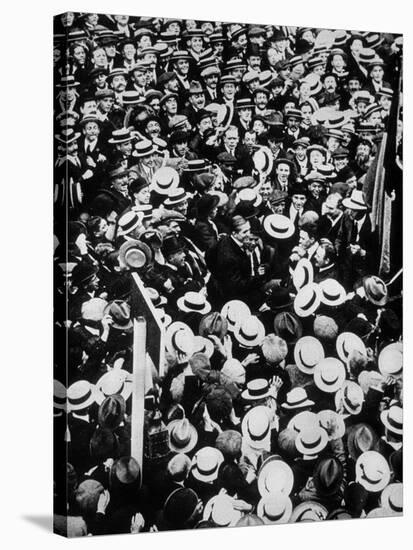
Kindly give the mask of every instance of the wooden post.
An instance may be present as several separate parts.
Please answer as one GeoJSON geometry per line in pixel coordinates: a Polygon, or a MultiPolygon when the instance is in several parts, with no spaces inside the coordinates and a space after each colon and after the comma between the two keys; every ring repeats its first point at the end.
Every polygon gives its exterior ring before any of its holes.
{"type": "Polygon", "coordinates": [[[144,429],[144,410],[145,388],[146,352],[146,321],[144,317],[138,316],[134,321],[133,361],[133,381],[132,404],[131,431],[131,455],[138,463],[141,469],[141,479],[142,481],[143,459],[144,429]]]}

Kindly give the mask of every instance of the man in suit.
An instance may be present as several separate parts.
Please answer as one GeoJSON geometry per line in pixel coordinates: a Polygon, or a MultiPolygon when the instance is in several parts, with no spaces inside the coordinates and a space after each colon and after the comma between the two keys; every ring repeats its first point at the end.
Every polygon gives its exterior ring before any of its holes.
{"type": "Polygon", "coordinates": [[[340,226],[340,221],[343,215],[343,211],[341,207],[342,197],[339,193],[332,193],[327,196],[325,201],[322,206],[322,214],[319,223],[319,232],[320,238],[325,238],[330,240],[334,245],[340,226]]]}
{"type": "Polygon", "coordinates": [[[315,282],[319,283],[326,279],[331,279],[339,280],[339,277],[336,252],[333,244],[325,241],[320,243],[315,252],[314,257],[314,262],[318,270],[314,278],[315,282]]]}
{"type": "Polygon", "coordinates": [[[124,166],[118,166],[109,173],[110,187],[106,189],[102,188],[94,199],[91,205],[91,211],[96,215],[106,218],[112,213],[115,212],[118,216],[131,205],[131,199],[129,195],[129,172],[124,166]]]}

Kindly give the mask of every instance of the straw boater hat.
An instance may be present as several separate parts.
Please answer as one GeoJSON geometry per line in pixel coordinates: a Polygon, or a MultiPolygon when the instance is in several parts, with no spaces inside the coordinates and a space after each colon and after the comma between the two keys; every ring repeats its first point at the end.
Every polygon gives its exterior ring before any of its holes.
{"type": "Polygon", "coordinates": [[[403,347],[401,342],[395,342],[384,347],[381,351],[378,358],[378,365],[380,373],[385,377],[390,376],[394,378],[399,378],[402,376],[403,368],[403,347]]]}
{"type": "Polygon", "coordinates": [[[232,332],[234,331],[236,324],[240,322],[244,318],[251,316],[251,312],[248,306],[243,302],[239,300],[231,300],[224,305],[221,310],[221,315],[227,319],[228,325],[228,330],[232,332]]]}
{"type": "Polygon", "coordinates": [[[363,406],[364,398],[364,394],[362,389],[355,381],[345,380],[342,387],[338,390],[335,396],[335,402],[336,408],[340,408],[341,404],[343,404],[345,409],[348,414],[352,415],[356,415],[360,414],[363,406]]]}
{"type": "Polygon", "coordinates": [[[271,237],[277,239],[288,239],[293,235],[295,231],[295,227],[292,221],[286,216],[279,214],[270,214],[264,218],[263,227],[267,234],[271,237]]]}
{"type": "Polygon", "coordinates": [[[344,364],[338,359],[331,357],[327,357],[318,363],[314,370],[314,381],[317,387],[322,391],[326,393],[334,393],[342,387],[346,377],[346,372],[344,364]]]}
{"type": "Polygon", "coordinates": [[[113,395],[120,395],[126,401],[132,393],[133,388],[132,379],[132,375],[126,371],[121,369],[115,369],[106,373],[100,378],[96,384],[96,402],[100,405],[106,397],[113,395]]]}
{"type": "Polygon", "coordinates": [[[301,387],[294,387],[291,391],[287,393],[286,400],[281,406],[283,408],[289,410],[294,410],[303,408],[311,406],[316,403],[308,398],[307,393],[305,389],[301,387]]]}
{"type": "Polygon", "coordinates": [[[263,399],[271,395],[271,389],[269,384],[266,379],[255,379],[248,382],[246,389],[242,393],[242,398],[246,400],[253,401],[263,399]]]}
{"type": "Polygon", "coordinates": [[[258,517],[262,518],[265,524],[277,524],[288,523],[292,512],[292,502],[287,494],[279,492],[273,492],[260,500],[257,506],[257,513],[258,517]]]}
{"type": "Polygon", "coordinates": [[[334,279],[330,278],[322,281],[319,284],[321,291],[321,302],[329,306],[338,306],[344,303],[346,299],[347,294],[343,286],[337,281],[334,279]]]}
{"type": "Polygon", "coordinates": [[[187,418],[183,418],[181,419],[173,420],[166,426],[169,434],[169,445],[172,451],[179,453],[188,453],[195,447],[198,441],[198,434],[196,428],[189,422],[187,418]]]}
{"type": "Polygon", "coordinates": [[[165,329],[170,325],[172,321],[172,317],[169,315],[165,313],[164,309],[160,308],[156,308],[155,311],[158,319],[164,328],[165,329]]]}
{"type": "Polygon", "coordinates": [[[224,457],[220,451],[213,447],[206,446],[197,451],[192,460],[191,472],[194,478],[202,482],[207,483],[215,481],[218,477],[218,471],[221,464],[224,460],[224,457]]]}
{"type": "Polygon", "coordinates": [[[319,454],[326,446],[328,442],[328,437],[327,433],[324,428],[319,425],[316,426],[305,428],[298,433],[297,437],[295,442],[297,451],[303,455],[308,456],[315,456],[319,454]]]}
{"type": "Polygon", "coordinates": [[[198,292],[194,292],[190,291],[185,293],[184,296],[180,297],[177,302],[178,309],[184,312],[194,312],[198,313],[202,315],[209,313],[211,310],[211,305],[206,299],[205,293],[198,292]]]}
{"type": "Polygon", "coordinates": [[[193,353],[201,353],[205,354],[208,358],[211,358],[214,352],[214,346],[213,342],[209,339],[202,336],[196,335],[193,340],[194,346],[193,353]]]}
{"type": "Polygon", "coordinates": [[[344,208],[347,208],[352,210],[361,211],[367,211],[368,207],[365,201],[363,193],[361,190],[354,189],[352,192],[350,197],[343,200],[342,204],[344,208]]]}
{"type": "Polygon", "coordinates": [[[403,483],[391,483],[384,489],[380,497],[381,506],[391,511],[392,515],[403,515],[403,483]]]}
{"type": "Polygon", "coordinates": [[[273,164],[273,156],[271,150],[267,147],[263,146],[255,152],[253,156],[253,160],[255,168],[258,172],[262,174],[267,175],[272,172],[273,164]]]}
{"type": "Polygon", "coordinates": [[[308,258],[301,258],[298,262],[296,266],[292,275],[294,285],[297,291],[308,284],[313,282],[314,274],[314,270],[312,264],[308,258]]]}
{"type": "Polygon", "coordinates": [[[166,349],[172,354],[179,352],[183,353],[189,356],[191,356],[193,352],[193,345],[194,334],[190,327],[186,324],[179,321],[174,321],[168,328],[166,332],[166,349]]]}
{"type": "Polygon", "coordinates": [[[291,493],[294,483],[294,475],[291,467],[278,456],[276,455],[272,455],[263,462],[259,470],[257,478],[258,490],[262,498],[264,498],[274,493],[281,493],[287,496],[291,493]]]}
{"type": "Polygon", "coordinates": [[[132,231],[138,227],[142,225],[142,221],[144,216],[143,212],[128,211],[119,218],[118,222],[118,226],[117,235],[120,236],[128,235],[132,231]]]}
{"type": "Polygon", "coordinates": [[[319,285],[315,283],[310,283],[303,287],[299,290],[294,301],[294,310],[297,315],[304,318],[309,316],[315,313],[319,306],[321,302],[321,291],[319,285]]]}
{"type": "Polygon", "coordinates": [[[400,406],[396,405],[392,405],[390,408],[381,412],[380,417],[381,420],[386,429],[395,434],[401,435],[403,432],[403,410],[400,406]]]}
{"type": "Polygon", "coordinates": [[[296,414],[288,423],[287,428],[292,431],[298,433],[304,429],[311,428],[316,428],[320,425],[318,415],[315,413],[308,411],[303,411],[296,414]]]}
{"type": "Polygon", "coordinates": [[[234,335],[239,344],[247,348],[252,348],[258,346],[262,341],[265,335],[265,330],[264,326],[260,320],[255,316],[250,316],[245,318],[238,321],[234,329],[234,335]]]}
{"type": "Polygon", "coordinates": [[[188,200],[190,194],[186,192],[183,188],[178,187],[176,188],[170,188],[168,192],[168,196],[164,202],[165,207],[172,209],[176,206],[188,200]]]}
{"type": "Polygon", "coordinates": [[[389,483],[391,475],[389,466],[384,456],[376,451],[367,451],[360,455],[356,463],[356,467],[355,471],[356,475],[356,481],[362,485],[367,491],[374,493],[381,492],[389,483]]]}
{"type": "Polygon", "coordinates": [[[212,497],[205,505],[203,513],[203,520],[206,521],[211,520],[217,527],[228,527],[235,526],[237,522],[241,519],[242,515],[241,511],[234,509],[234,499],[230,496],[221,492],[219,494],[212,497]]]}
{"type": "Polygon", "coordinates": [[[145,266],[152,261],[152,252],[150,248],[143,242],[131,239],[122,244],[119,250],[119,258],[121,265],[125,266],[132,270],[135,269],[139,269],[145,266]]]}
{"type": "Polygon", "coordinates": [[[307,500],[308,501],[302,502],[295,507],[293,511],[290,519],[290,523],[307,522],[312,522],[323,521],[327,519],[328,513],[327,509],[321,504],[315,501],[307,500]]]}
{"type": "Polygon", "coordinates": [[[122,129],[115,130],[112,132],[112,136],[108,141],[108,143],[115,144],[119,144],[131,141],[134,139],[129,129],[125,128],[120,128],[122,129]]]}
{"type": "Polygon", "coordinates": [[[242,431],[243,441],[245,442],[255,449],[265,449],[269,450],[271,434],[270,417],[271,419],[272,414],[271,410],[265,406],[256,406],[249,410],[245,415],[242,421],[242,431]]]}
{"type": "Polygon", "coordinates": [[[88,407],[93,404],[96,400],[96,389],[94,385],[85,380],[81,380],[76,382],[69,386],[67,390],[67,400],[68,412],[76,411],[84,409],[88,407]]]}
{"type": "Polygon", "coordinates": [[[67,395],[66,388],[59,380],[54,380],[53,404],[54,409],[65,410],[67,409],[67,395]]]}
{"type": "Polygon", "coordinates": [[[328,435],[329,440],[333,440],[338,439],[343,437],[346,429],[343,417],[334,411],[327,409],[321,411],[317,414],[319,421],[321,427],[325,429],[328,435]]]}
{"type": "Polygon", "coordinates": [[[161,167],[154,173],[151,184],[151,189],[161,195],[169,195],[170,191],[177,188],[179,184],[179,175],[177,171],[173,168],[169,167],[161,167]]]}
{"type": "Polygon", "coordinates": [[[167,304],[167,299],[163,296],[161,296],[157,290],[151,287],[146,287],[145,290],[155,308],[159,308],[167,304]]]}
{"type": "Polygon", "coordinates": [[[294,350],[294,360],[299,370],[307,374],[313,374],[315,366],[326,356],[321,342],[313,336],[304,336],[297,341],[294,350]]]}
{"type": "Polygon", "coordinates": [[[359,351],[362,355],[367,356],[367,353],[365,345],[361,338],[355,334],[350,332],[343,332],[338,335],[336,342],[337,353],[340,359],[345,363],[349,361],[354,351],[359,351]]]}

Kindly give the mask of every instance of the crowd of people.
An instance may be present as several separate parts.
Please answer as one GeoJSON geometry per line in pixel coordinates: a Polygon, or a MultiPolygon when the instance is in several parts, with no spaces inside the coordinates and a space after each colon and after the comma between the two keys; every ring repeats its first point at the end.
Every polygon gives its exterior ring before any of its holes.
{"type": "MultiPolygon", "coordinates": [[[[55,18],[54,53],[55,214],[54,259],[55,298],[54,425],[55,448],[54,519],[56,533],[78,536],[402,515],[402,446],[403,414],[401,265],[391,265],[385,277],[380,270],[383,237],[371,221],[371,202],[366,193],[366,175],[375,163],[396,95],[400,100],[402,38],[392,34],[66,12],[55,18]],[[138,274],[164,333],[165,361],[151,372],[146,386],[142,461],[130,455],[133,370],[133,318],[142,312],[133,310],[134,274],[138,274]]],[[[402,120],[397,121],[397,163],[402,164],[402,120]]],[[[392,189],[392,200],[401,199],[401,189],[392,189]]]]}

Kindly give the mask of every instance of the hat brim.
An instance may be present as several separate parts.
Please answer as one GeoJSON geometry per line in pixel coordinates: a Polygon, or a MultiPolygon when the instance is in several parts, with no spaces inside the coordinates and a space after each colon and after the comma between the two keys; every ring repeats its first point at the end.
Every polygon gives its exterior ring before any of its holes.
{"type": "MultiPolygon", "coordinates": [[[[264,506],[266,498],[261,498],[257,506],[257,516],[263,520],[265,524],[279,524],[288,523],[292,513],[293,506],[290,498],[288,498],[286,504],[287,504],[281,517],[274,519],[269,518],[265,515],[264,506]]],[[[275,499],[277,495],[276,494],[272,497],[275,499]]],[[[271,497],[267,497],[268,499],[271,497]]]]}
{"type": "Polygon", "coordinates": [[[301,454],[307,456],[311,456],[316,455],[322,451],[326,447],[328,440],[327,432],[323,429],[320,433],[320,441],[319,445],[310,449],[306,448],[302,443],[300,436],[300,431],[298,434],[295,443],[297,451],[301,454]]]}
{"type": "Polygon", "coordinates": [[[267,234],[274,239],[283,240],[290,238],[294,234],[295,230],[295,226],[288,217],[289,224],[282,228],[278,228],[272,223],[271,219],[271,215],[265,218],[263,223],[263,227],[267,234]]]}
{"type": "Polygon", "coordinates": [[[257,334],[254,340],[248,340],[242,337],[240,331],[241,325],[236,326],[233,332],[234,336],[239,344],[240,344],[246,348],[252,348],[257,346],[261,343],[265,336],[265,329],[263,325],[259,323],[257,334]]]}
{"type": "Polygon", "coordinates": [[[399,429],[400,428],[396,428],[389,423],[388,418],[389,413],[389,409],[386,409],[380,413],[380,419],[383,424],[390,432],[401,435],[403,434],[403,428],[399,429]]]}
{"type": "MultiPolygon", "coordinates": [[[[258,473],[257,480],[259,494],[264,498],[270,494],[271,490],[267,487],[266,480],[269,471],[274,468],[282,469],[284,475],[282,476],[283,484],[278,490],[286,495],[290,495],[294,485],[294,474],[290,466],[278,456],[272,455],[264,461],[258,473]]],[[[281,479],[280,475],[279,479],[281,479]]]]}
{"type": "Polygon", "coordinates": [[[336,381],[334,384],[329,385],[324,382],[321,376],[321,371],[314,371],[314,382],[318,389],[319,389],[325,393],[334,393],[338,391],[342,386],[345,380],[346,372],[345,374],[345,369],[340,370],[340,371],[336,381]]]}
{"type": "MultiPolygon", "coordinates": [[[[327,518],[328,514],[327,510],[324,506],[319,503],[315,501],[306,501],[297,505],[294,509],[291,515],[290,523],[295,523],[303,521],[302,518],[306,511],[313,513],[314,521],[323,521],[327,518]]],[[[304,521],[311,521],[307,517],[304,521]]]]}
{"type": "MultiPolygon", "coordinates": [[[[121,392],[111,395],[120,395],[126,401],[131,395],[133,390],[133,386],[131,376],[127,371],[119,370],[117,372],[123,377],[123,381],[124,385],[121,392]]],[[[100,378],[96,384],[96,402],[99,406],[107,397],[111,396],[103,393],[101,388],[105,378],[109,376],[113,371],[109,371],[100,378]]]]}
{"type": "Polygon", "coordinates": [[[195,427],[190,423],[189,424],[190,435],[190,439],[188,443],[184,446],[180,446],[174,445],[171,437],[171,433],[175,426],[181,422],[181,419],[171,421],[167,426],[167,429],[170,437],[169,440],[169,446],[171,450],[177,453],[185,453],[189,452],[194,449],[197,444],[198,440],[198,433],[195,427]]]}

